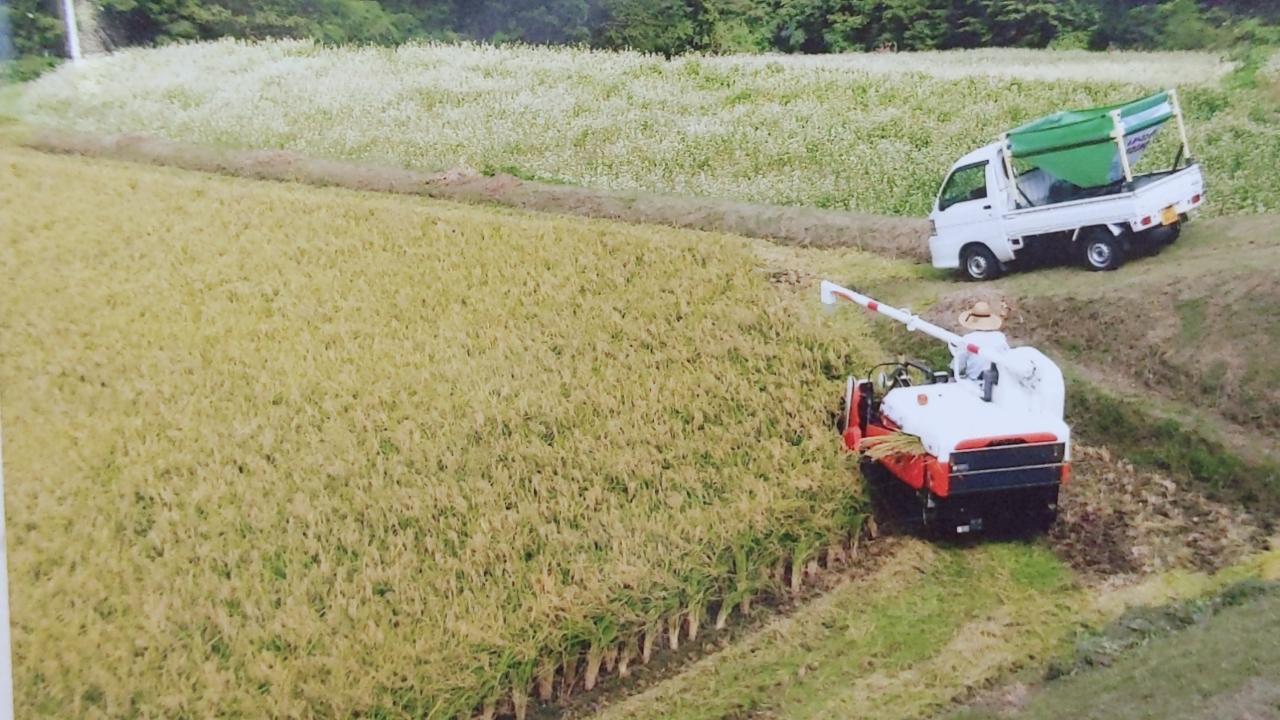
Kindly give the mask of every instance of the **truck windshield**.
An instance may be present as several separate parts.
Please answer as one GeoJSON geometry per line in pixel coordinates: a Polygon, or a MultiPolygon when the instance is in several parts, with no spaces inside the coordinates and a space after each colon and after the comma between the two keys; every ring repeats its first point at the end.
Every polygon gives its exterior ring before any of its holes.
{"type": "Polygon", "coordinates": [[[986,173],[987,161],[966,166],[954,171],[944,186],[939,203],[939,210],[944,210],[955,204],[971,200],[987,198],[986,179],[986,173]]]}

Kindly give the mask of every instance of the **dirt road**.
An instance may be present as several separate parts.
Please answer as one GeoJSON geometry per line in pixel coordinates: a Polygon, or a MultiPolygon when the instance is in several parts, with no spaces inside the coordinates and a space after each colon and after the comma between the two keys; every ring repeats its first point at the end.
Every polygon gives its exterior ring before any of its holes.
{"type": "Polygon", "coordinates": [[[451,170],[436,173],[307,157],[290,151],[249,151],[211,148],[139,135],[100,136],[47,129],[30,129],[24,144],[44,151],[134,161],[244,177],[432,197],[460,202],[493,204],[547,212],[730,233],[804,247],[856,247],[896,257],[919,260],[926,259],[927,220],[862,214],[801,207],[764,205],[686,196],[609,191],[523,180],[507,174],[487,175],[451,170]]]}

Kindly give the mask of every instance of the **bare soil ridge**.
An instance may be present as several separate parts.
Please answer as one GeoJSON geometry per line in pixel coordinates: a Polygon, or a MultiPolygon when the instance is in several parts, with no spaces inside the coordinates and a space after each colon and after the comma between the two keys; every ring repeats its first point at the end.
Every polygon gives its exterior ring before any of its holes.
{"type": "Polygon", "coordinates": [[[429,197],[465,203],[494,204],[530,210],[736,234],[802,247],[853,247],[903,259],[927,260],[928,223],[924,219],[863,214],[809,208],[746,203],[729,200],[639,192],[610,191],[524,180],[508,174],[487,175],[459,170],[431,173],[400,168],[309,157],[292,151],[218,149],[138,134],[98,135],[36,127],[25,141],[26,146],[48,152],[131,161],[241,177],[429,197]]]}

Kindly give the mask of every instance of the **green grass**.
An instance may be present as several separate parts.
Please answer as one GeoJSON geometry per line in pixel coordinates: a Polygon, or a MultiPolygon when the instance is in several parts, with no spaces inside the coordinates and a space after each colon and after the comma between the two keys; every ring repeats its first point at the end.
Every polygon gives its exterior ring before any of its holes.
{"type": "Polygon", "coordinates": [[[1046,678],[1052,680],[1109,665],[1118,657],[1153,641],[1201,624],[1223,610],[1245,604],[1271,594],[1280,594],[1280,583],[1250,577],[1244,580],[1229,583],[1219,590],[1161,605],[1137,605],[1126,610],[1118,617],[1101,628],[1084,633],[1077,641],[1072,660],[1052,664],[1046,672],[1046,678]]]}
{"type": "Polygon", "coordinates": [[[1206,298],[1193,298],[1176,303],[1176,308],[1180,318],[1179,338],[1182,343],[1187,344],[1198,342],[1204,336],[1206,320],[1206,298]]]}
{"type": "Polygon", "coordinates": [[[1280,468],[1276,464],[1247,462],[1218,442],[1177,420],[1155,416],[1139,403],[1112,395],[1105,390],[1077,377],[1070,380],[1068,395],[1068,419],[1077,430],[1077,437],[1083,442],[1106,445],[1137,465],[1161,469],[1196,481],[1218,499],[1243,503],[1251,508],[1271,513],[1280,510],[1280,468]]]}
{"type": "Polygon", "coordinates": [[[1220,608],[1207,608],[1203,601],[1183,603],[1163,611],[1129,613],[1120,619],[1119,633],[1131,639],[1117,641],[1131,648],[1134,634],[1141,645],[1115,659],[1095,657],[1108,665],[1053,681],[1032,694],[1029,701],[1020,709],[998,714],[990,710],[971,710],[955,715],[951,720],[983,720],[997,717],[1007,720],[1130,720],[1153,718],[1172,720],[1235,717],[1276,717],[1280,712],[1280,608],[1280,594],[1273,585],[1254,585],[1229,588],[1219,601],[1220,608]]]}
{"type": "Polygon", "coordinates": [[[64,61],[60,58],[47,56],[25,56],[14,60],[0,61],[0,82],[13,82],[20,83],[33,80],[55,68],[64,61]]]}
{"type": "Polygon", "coordinates": [[[18,117],[19,113],[18,106],[23,86],[19,84],[4,83],[0,83],[0,122],[8,123],[13,121],[18,117]]]}

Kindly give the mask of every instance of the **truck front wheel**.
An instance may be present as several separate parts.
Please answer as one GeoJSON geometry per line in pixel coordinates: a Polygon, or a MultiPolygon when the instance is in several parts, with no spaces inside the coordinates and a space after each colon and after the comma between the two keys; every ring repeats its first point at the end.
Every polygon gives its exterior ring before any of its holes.
{"type": "Polygon", "coordinates": [[[1107,271],[1117,269],[1124,261],[1124,246],[1120,238],[1106,231],[1095,232],[1089,234],[1082,243],[1083,259],[1089,269],[1095,271],[1107,271]]]}
{"type": "Polygon", "coordinates": [[[973,244],[965,247],[962,253],[962,268],[967,278],[974,281],[984,281],[996,279],[1002,274],[1003,269],[1000,263],[991,251],[985,245],[973,244]]]}

